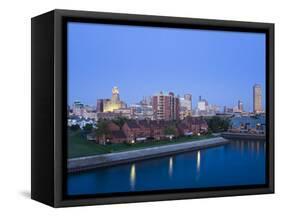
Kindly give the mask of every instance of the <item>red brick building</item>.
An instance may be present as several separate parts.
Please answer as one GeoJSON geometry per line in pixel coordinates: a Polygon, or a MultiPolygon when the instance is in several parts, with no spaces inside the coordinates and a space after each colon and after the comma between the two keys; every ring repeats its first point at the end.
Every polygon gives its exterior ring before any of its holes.
{"type": "Polygon", "coordinates": [[[123,142],[133,143],[147,140],[148,139],[153,139],[157,140],[166,139],[171,136],[177,137],[180,136],[185,136],[193,134],[204,133],[208,132],[208,127],[207,123],[203,118],[199,117],[188,117],[183,120],[179,121],[151,120],[127,120],[124,124],[121,129],[118,125],[113,122],[108,122],[107,126],[110,133],[106,136],[107,142],[116,143],[125,143],[123,142]],[[170,129],[171,134],[167,133],[167,129],[170,129]]]}
{"type": "Polygon", "coordinates": [[[142,121],[142,125],[139,121],[135,120],[129,120],[123,125],[122,129],[124,133],[127,137],[127,141],[131,143],[133,143],[139,140],[144,140],[149,137],[151,136],[151,134],[150,127],[143,122],[145,121],[142,121]]]}
{"type": "Polygon", "coordinates": [[[117,130],[119,131],[112,131],[109,138],[108,138],[111,143],[123,143],[127,142],[127,138],[123,131],[121,130],[117,130]]]}
{"type": "Polygon", "coordinates": [[[121,130],[119,126],[113,122],[111,121],[107,123],[107,129],[112,132],[114,131],[118,131],[121,130]]]}
{"type": "MultiPolygon", "coordinates": [[[[177,136],[179,135],[178,130],[174,122],[172,121],[156,120],[158,121],[152,121],[150,125],[151,125],[151,133],[153,138],[157,140],[166,139],[167,137],[165,130],[168,128],[173,128],[173,129],[175,132],[173,136],[177,136]]],[[[169,136],[171,136],[170,134],[169,136]]]]}
{"type": "Polygon", "coordinates": [[[201,117],[186,117],[185,119],[180,122],[185,125],[193,134],[203,133],[207,133],[208,131],[208,125],[206,121],[201,117]]]}

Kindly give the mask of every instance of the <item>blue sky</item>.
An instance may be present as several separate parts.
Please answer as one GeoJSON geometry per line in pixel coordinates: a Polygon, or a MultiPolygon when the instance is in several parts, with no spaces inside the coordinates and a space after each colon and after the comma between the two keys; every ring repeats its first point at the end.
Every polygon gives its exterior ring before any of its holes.
{"type": "Polygon", "coordinates": [[[112,86],[119,86],[121,99],[128,104],[139,102],[145,96],[150,96],[160,91],[172,91],[176,94],[182,95],[186,93],[191,93],[193,97],[193,107],[195,107],[199,96],[207,99],[210,104],[233,107],[239,99],[243,101],[245,110],[252,110],[252,88],[255,83],[261,84],[263,91],[263,105],[265,100],[265,33],[251,33],[199,30],[152,27],[142,27],[121,25],[77,23],[71,22],[68,25],[68,103],[78,100],[86,104],[95,105],[98,98],[110,98],[112,86]]]}

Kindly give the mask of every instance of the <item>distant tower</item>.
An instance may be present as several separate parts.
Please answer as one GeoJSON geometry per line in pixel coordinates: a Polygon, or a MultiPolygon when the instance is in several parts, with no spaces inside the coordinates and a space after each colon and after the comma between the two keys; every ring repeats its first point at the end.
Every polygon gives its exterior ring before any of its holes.
{"type": "Polygon", "coordinates": [[[97,103],[96,108],[97,112],[103,112],[104,102],[104,100],[102,99],[97,99],[97,103]]]}
{"type": "Polygon", "coordinates": [[[193,115],[192,114],[192,95],[190,94],[185,94],[183,98],[182,97],[181,99],[179,95],[178,97],[180,101],[180,119],[184,119],[185,117],[193,115]]]}
{"type": "Polygon", "coordinates": [[[224,108],[223,112],[226,113],[227,113],[227,106],[224,106],[224,108]]]}
{"type": "Polygon", "coordinates": [[[253,112],[256,113],[261,113],[262,111],[262,92],[261,85],[259,84],[255,84],[253,87],[253,112]]]}
{"type": "Polygon", "coordinates": [[[121,108],[125,108],[126,106],[124,102],[120,100],[119,91],[118,86],[117,88],[116,86],[112,88],[112,95],[111,100],[105,99],[104,98],[103,105],[103,112],[114,112],[114,110],[117,110],[121,108]]]}
{"type": "Polygon", "coordinates": [[[239,112],[243,112],[243,104],[241,100],[238,100],[238,108],[239,112]]]}
{"type": "Polygon", "coordinates": [[[192,95],[190,94],[185,94],[184,97],[186,100],[192,101],[192,95]]]}
{"type": "Polygon", "coordinates": [[[197,107],[199,111],[207,111],[208,107],[208,101],[207,100],[202,98],[202,96],[199,96],[199,100],[197,104],[197,107]]]}
{"type": "Polygon", "coordinates": [[[114,103],[118,103],[120,100],[119,94],[119,90],[118,87],[114,86],[112,90],[112,102],[114,103]]]}
{"type": "Polygon", "coordinates": [[[82,116],[84,111],[84,105],[79,101],[75,101],[73,105],[73,109],[72,107],[73,111],[73,114],[77,116],[82,116]]]}

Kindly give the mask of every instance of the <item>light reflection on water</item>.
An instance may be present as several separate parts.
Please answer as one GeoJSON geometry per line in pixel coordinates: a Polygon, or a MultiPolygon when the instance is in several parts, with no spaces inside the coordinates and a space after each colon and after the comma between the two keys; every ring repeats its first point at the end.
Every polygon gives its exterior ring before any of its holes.
{"type": "Polygon", "coordinates": [[[134,190],[135,189],[136,179],[136,168],[135,164],[133,164],[131,165],[130,174],[130,182],[131,190],[134,190]]]}
{"type": "Polygon", "coordinates": [[[197,167],[197,173],[201,172],[200,171],[201,155],[200,151],[201,150],[197,151],[197,162],[196,167],[197,165],[196,169],[197,167]]]}
{"type": "Polygon", "coordinates": [[[196,166],[196,179],[197,181],[200,177],[200,173],[201,159],[201,154],[200,150],[198,151],[197,151],[196,166]]]}
{"type": "Polygon", "coordinates": [[[68,175],[68,190],[69,194],[87,194],[138,191],[165,189],[186,188],[192,188],[226,186],[256,184],[260,184],[265,182],[265,160],[266,142],[262,140],[258,141],[247,140],[233,140],[230,144],[174,155],[167,157],[163,157],[131,163],[101,168],[80,173],[76,173],[68,175]]]}
{"type": "Polygon", "coordinates": [[[169,175],[170,179],[173,175],[173,157],[170,157],[169,160],[169,173],[168,171],[169,175]]]}

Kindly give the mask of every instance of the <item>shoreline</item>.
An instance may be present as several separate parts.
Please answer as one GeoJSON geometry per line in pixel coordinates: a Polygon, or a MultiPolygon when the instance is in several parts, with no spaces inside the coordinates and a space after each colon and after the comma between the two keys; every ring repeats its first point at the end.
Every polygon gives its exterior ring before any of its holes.
{"type": "Polygon", "coordinates": [[[264,140],[266,139],[266,135],[262,134],[258,134],[242,133],[235,133],[229,132],[225,132],[221,134],[221,136],[227,139],[249,139],[260,140],[264,140]]]}
{"type": "Polygon", "coordinates": [[[167,156],[184,152],[192,151],[225,144],[228,143],[228,140],[222,137],[215,137],[217,138],[212,138],[195,141],[188,142],[171,145],[165,145],[157,147],[153,147],[135,150],[113,153],[105,154],[90,156],[68,159],[67,163],[67,167],[68,173],[80,172],[97,168],[109,166],[126,163],[143,160],[166,156],[167,156]]]}

